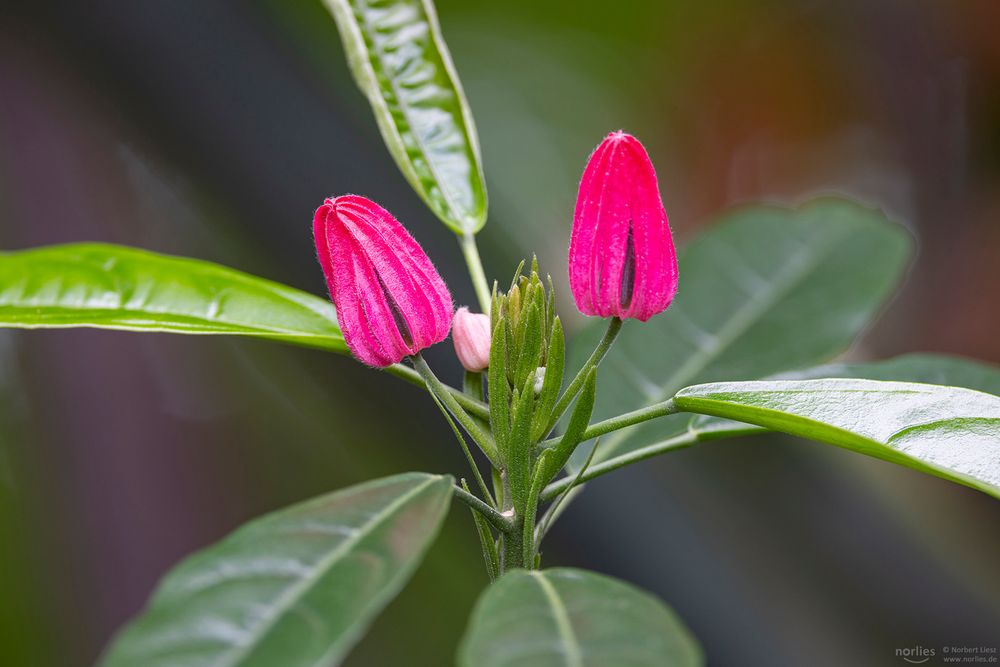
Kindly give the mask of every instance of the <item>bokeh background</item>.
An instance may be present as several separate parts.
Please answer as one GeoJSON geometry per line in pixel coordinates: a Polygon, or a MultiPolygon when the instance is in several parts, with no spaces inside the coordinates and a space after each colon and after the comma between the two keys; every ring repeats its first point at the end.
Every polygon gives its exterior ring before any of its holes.
{"type": "MultiPolygon", "coordinates": [[[[532,250],[563,287],[567,240],[576,184],[589,152],[608,130],[624,128],[644,140],[656,164],[675,234],[682,244],[729,205],[756,200],[794,201],[819,192],[841,192],[881,206],[913,229],[921,247],[904,288],[850,356],[860,360],[925,349],[1000,361],[1000,5],[994,0],[731,0],[492,2],[439,0],[440,18],[479,127],[492,209],[480,243],[488,274],[503,278],[532,250]]],[[[356,192],[378,199],[404,221],[435,259],[460,302],[473,302],[457,246],[405,183],[383,147],[367,104],[350,79],[333,22],[318,0],[89,0],[5,3],[0,10],[0,247],[10,249],[77,240],[109,241],[213,260],[320,294],[325,290],[311,242],[311,213],[326,194],[356,192]]],[[[87,666],[119,625],[139,609],[159,577],[183,556],[214,541],[247,519],[340,486],[411,469],[461,473],[465,463],[433,406],[419,391],[341,357],[251,341],[75,330],[0,334],[0,664],[16,667],[87,666]]],[[[975,491],[841,450],[772,437],[698,446],[601,479],[575,504],[547,541],[545,561],[594,568],[651,589],[675,607],[704,643],[712,665],[897,665],[896,647],[1000,643],[1000,504],[975,491]]],[[[467,613],[486,580],[468,513],[457,507],[423,567],[347,662],[351,665],[449,665],[467,613]]],[[[430,355],[446,375],[458,378],[448,344],[430,355]]]]}

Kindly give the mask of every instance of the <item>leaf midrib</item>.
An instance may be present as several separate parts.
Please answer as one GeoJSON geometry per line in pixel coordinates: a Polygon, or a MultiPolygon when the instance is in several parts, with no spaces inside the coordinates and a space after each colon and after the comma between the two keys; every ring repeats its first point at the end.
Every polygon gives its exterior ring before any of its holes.
{"type": "MultiPolygon", "coordinates": [[[[394,76],[387,75],[386,79],[391,89],[398,108],[410,131],[408,133],[414,140],[421,154],[425,159],[427,167],[439,188],[451,211],[460,211],[463,233],[469,232],[464,228],[471,214],[462,204],[456,201],[449,180],[440,178],[435,160],[427,158],[430,154],[420,133],[414,130],[414,124],[411,118],[410,105],[406,103],[394,76]]],[[[365,37],[365,32],[359,30],[367,51],[374,56],[382,70],[386,72],[384,51],[378,47],[372,38],[370,48],[365,37]]],[[[431,25],[425,3],[421,0],[421,8],[424,13],[424,21],[428,27],[429,41],[433,44],[434,48],[443,59],[441,52],[443,44],[439,44],[431,25]]],[[[390,123],[398,135],[399,143],[408,158],[410,153],[406,149],[406,143],[395,123],[390,123]]],[[[374,32],[373,27],[364,15],[358,22],[369,33],[374,32]]],[[[453,94],[458,98],[457,81],[451,81],[453,94]]],[[[423,187],[423,180],[417,172],[415,166],[411,164],[414,174],[423,187]]],[[[380,95],[379,100],[384,104],[387,112],[391,113],[388,102],[380,95]]],[[[378,78],[373,69],[373,78],[378,88],[378,78]]],[[[467,134],[467,128],[463,127],[463,134],[467,134]]],[[[352,7],[350,13],[357,17],[352,7]]],[[[463,117],[461,125],[465,125],[463,117]]]]}
{"type": "MultiPolygon", "coordinates": [[[[648,400],[646,405],[663,401],[685,386],[751,327],[769,309],[785,297],[794,286],[827,258],[834,247],[849,234],[845,231],[824,235],[820,233],[818,241],[808,247],[813,253],[806,253],[807,259],[796,265],[794,270],[781,271],[771,283],[776,288],[769,292],[760,292],[765,295],[758,300],[750,299],[728,321],[713,339],[711,344],[700,348],[662,384],[662,389],[655,399],[648,400]]],[[[620,443],[632,434],[629,428],[610,435],[603,452],[614,452],[620,443]]]]}
{"type": "Polygon", "coordinates": [[[439,481],[440,477],[434,477],[423,482],[398,498],[374,515],[370,519],[353,537],[347,539],[313,566],[312,573],[290,588],[278,598],[274,607],[276,611],[256,633],[250,643],[224,653],[212,663],[213,667],[235,666],[245,659],[249,653],[276,624],[283,614],[294,606],[305,592],[324,574],[329,570],[352,548],[372,533],[376,527],[407,502],[429,486],[439,481]]]}
{"type": "Polygon", "coordinates": [[[577,638],[571,624],[567,610],[554,586],[548,581],[543,573],[529,570],[528,574],[532,576],[542,590],[548,603],[552,610],[558,633],[566,650],[563,653],[567,667],[584,667],[582,656],[577,638]]]}

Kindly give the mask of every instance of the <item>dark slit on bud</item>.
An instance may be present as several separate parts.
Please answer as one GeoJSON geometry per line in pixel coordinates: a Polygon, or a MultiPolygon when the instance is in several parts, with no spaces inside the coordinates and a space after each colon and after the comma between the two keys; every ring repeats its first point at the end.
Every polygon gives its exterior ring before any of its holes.
{"type": "Polygon", "coordinates": [[[626,252],[624,260],[620,285],[619,296],[620,306],[625,309],[630,305],[633,295],[635,276],[635,255],[633,233],[633,222],[630,217],[626,244],[626,252]]]}
{"type": "Polygon", "coordinates": [[[398,305],[384,283],[380,275],[376,274],[377,280],[384,297],[393,317],[395,325],[407,347],[412,347],[413,343],[411,334],[405,319],[398,305]]]}

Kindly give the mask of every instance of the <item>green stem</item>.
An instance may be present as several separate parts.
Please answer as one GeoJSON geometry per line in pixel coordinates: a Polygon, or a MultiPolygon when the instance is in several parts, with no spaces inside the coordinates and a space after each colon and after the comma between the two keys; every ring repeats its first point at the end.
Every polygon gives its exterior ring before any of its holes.
{"type": "MultiPolygon", "coordinates": [[[[453,387],[440,383],[443,388],[468,412],[483,419],[489,420],[489,409],[486,404],[453,387]]],[[[400,364],[395,364],[384,369],[388,373],[416,386],[427,388],[424,379],[416,370],[400,364]]]]}
{"type": "Polygon", "coordinates": [[[583,384],[590,369],[599,365],[610,348],[621,329],[623,322],[620,318],[611,318],[604,336],[590,357],[579,371],[557,403],[544,433],[550,432],[577,395],[583,384]]]}
{"type": "MultiPolygon", "coordinates": [[[[679,412],[672,399],[642,408],[589,425],[583,433],[580,439],[581,442],[618,430],[660,417],[670,415],[679,412]]],[[[543,449],[557,447],[562,439],[562,435],[539,443],[538,448],[543,449]]]]}
{"type": "Polygon", "coordinates": [[[475,420],[462,408],[457,399],[437,377],[426,363],[421,354],[417,353],[411,357],[415,369],[424,380],[428,388],[450,411],[489,459],[495,468],[499,459],[496,448],[491,439],[487,437],[475,420]]]}
{"type": "Polygon", "coordinates": [[[504,573],[513,569],[525,567],[523,560],[523,518],[521,521],[513,524],[510,531],[504,533],[503,538],[504,547],[502,563],[502,569],[504,573]]]}
{"type": "Polygon", "coordinates": [[[570,486],[574,486],[618,469],[632,463],[647,459],[669,451],[685,448],[695,444],[701,439],[695,434],[688,432],[669,439],[602,462],[591,467],[582,475],[575,477],[565,477],[550,484],[539,494],[542,501],[550,500],[570,486]]]}
{"type": "Polygon", "coordinates": [[[451,415],[434,393],[430,395],[452,429],[455,436],[458,441],[483,495],[483,497],[489,500],[492,507],[496,508],[496,503],[490,494],[476,462],[465,440],[451,415]]]}
{"type": "Polygon", "coordinates": [[[491,306],[491,294],[482,265],[474,233],[465,233],[460,238],[460,243],[468,269],[482,312],[489,315],[491,306]]]}
{"type": "Polygon", "coordinates": [[[488,521],[492,526],[505,535],[512,532],[514,525],[512,520],[504,516],[479,498],[457,485],[453,489],[454,497],[476,511],[488,521]]]}

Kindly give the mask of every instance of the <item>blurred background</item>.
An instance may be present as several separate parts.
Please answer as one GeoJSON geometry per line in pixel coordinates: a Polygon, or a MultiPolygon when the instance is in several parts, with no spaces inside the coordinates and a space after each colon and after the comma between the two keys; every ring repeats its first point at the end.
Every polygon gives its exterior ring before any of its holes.
{"type": "MultiPolygon", "coordinates": [[[[481,2],[438,0],[440,19],[479,127],[490,195],[490,221],[479,239],[488,274],[505,279],[531,250],[565,290],[565,255],[576,185],[588,154],[607,132],[620,127],[642,138],[658,168],[668,214],[681,244],[734,203],[758,200],[794,201],[819,192],[842,192],[880,206],[913,228],[921,247],[904,288],[850,356],[863,360],[918,350],[949,352],[1000,363],[1000,4],[993,0],[794,0],[481,2]]],[[[464,461],[430,401],[417,390],[341,357],[252,341],[77,330],[0,333],[0,664],[15,667],[90,665],[116,628],[140,609],[158,578],[181,557],[221,537],[249,518],[335,488],[410,469],[463,473],[464,461]],[[381,417],[379,404],[392,401],[394,419],[381,417]]],[[[403,220],[435,260],[461,304],[473,301],[457,245],[406,184],[383,147],[369,109],[349,76],[334,25],[319,0],[8,2],[0,10],[0,248],[85,240],[114,242],[213,260],[322,294],[325,290],[311,240],[311,214],[326,195],[351,191],[375,198],[403,220]]],[[[976,491],[848,452],[771,437],[690,448],[595,481],[546,541],[545,562],[590,567],[649,588],[675,607],[705,645],[711,665],[897,665],[896,647],[1000,643],[1000,504],[976,491]]],[[[467,613],[486,580],[469,515],[457,506],[427,561],[347,662],[351,665],[449,665],[467,613]]],[[[453,380],[459,373],[448,344],[432,350],[431,361],[453,380]]]]}

